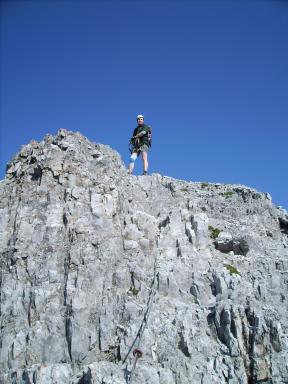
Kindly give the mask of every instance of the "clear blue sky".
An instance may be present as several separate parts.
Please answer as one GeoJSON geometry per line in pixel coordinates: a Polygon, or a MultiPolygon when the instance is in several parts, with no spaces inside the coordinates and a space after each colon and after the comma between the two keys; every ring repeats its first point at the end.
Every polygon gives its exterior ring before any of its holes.
{"type": "MultiPolygon", "coordinates": [[[[6,163],[21,146],[33,139],[39,140],[47,133],[54,133],[61,127],[81,132],[91,140],[109,145],[120,153],[124,161],[129,162],[128,141],[136,124],[136,114],[145,114],[145,122],[152,125],[154,139],[150,159],[150,171],[187,180],[243,184],[271,194],[275,203],[288,209],[288,131],[288,1],[282,1],[99,1],[12,1],[1,0],[1,7],[1,180],[4,176],[6,163]]],[[[136,174],[142,173],[142,163],[136,162],[136,174]]]]}

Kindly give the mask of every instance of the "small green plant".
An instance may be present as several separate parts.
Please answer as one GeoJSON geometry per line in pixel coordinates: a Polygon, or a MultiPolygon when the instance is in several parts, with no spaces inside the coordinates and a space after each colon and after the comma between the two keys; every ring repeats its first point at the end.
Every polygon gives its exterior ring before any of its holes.
{"type": "Polygon", "coordinates": [[[227,199],[231,197],[234,193],[235,192],[228,191],[230,192],[225,192],[221,194],[227,199]]]}
{"type": "Polygon", "coordinates": [[[209,183],[207,182],[202,182],[201,187],[203,189],[209,186],[209,183]]]}
{"type": "Polygon", "coordinates": [[[133,296],[137,296],[140,290],[135,288],[136,287],[130,287],[129,292],[128,290],[128,294],[132,294],[133,296]]]}
{"type": "Polygon", "coordinates": [[[240,273],[236,268],[229,264],[224,264],[224,265],[228,271],[229,271],[230,275],[236,274],[240,275],[240,273]]]}
{"type": "Polygon", "coordinates": [[[214,228],[213,226],[209,225],[208,228],[210,232],[210,237],[215,240],[218,236],[221,231],[222,230],[217,229],[219,228],[214,228]]]}

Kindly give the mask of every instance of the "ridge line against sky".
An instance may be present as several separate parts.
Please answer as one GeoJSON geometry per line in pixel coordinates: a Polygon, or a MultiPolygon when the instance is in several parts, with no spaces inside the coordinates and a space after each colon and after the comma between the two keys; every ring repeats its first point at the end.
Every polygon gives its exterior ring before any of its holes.
{"type": "MultiPolygon", "coordinates": [[[[136,125],[136,114],[145,114],[145,122],[153,126],[153,146],[149,155],[150,171],[185,180],[240,184],[271,194],[274,202],[288,208],[287,154],[288,88],[288,2],[282,1],[87,1],[24,1],[1,1],[0,6],[1,59],[0,86],[0,153],[1,159],[0,178],[4,177],[6,164],[22,145],[33,139],[40,140],[48,133],[55,134],[59,127],[81,132],[90,140],[109,145],[120,153],[125,163],[129,161],[128,142],[136,125]]],[[[142,174],[142,165],[139,159],[135,166],[136,174],[142,174]]]]}

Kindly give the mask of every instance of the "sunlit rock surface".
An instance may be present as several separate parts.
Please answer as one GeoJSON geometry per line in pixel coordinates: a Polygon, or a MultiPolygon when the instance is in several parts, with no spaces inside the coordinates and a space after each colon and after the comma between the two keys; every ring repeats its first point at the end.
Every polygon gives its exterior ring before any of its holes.
{"type": "Polygon", "coordinates": [[[109,147],[91,142],[80,134],[61,129],[55,137],[47,135],[42,142],[32,142],[21,150],[8,165],[6,179],[0,183],[1,311],[1,328],[0,383],[27,384],[128,384],[135,384],[288,383],[288,296],[288,217],[285,211],[274,206],[269,195],[243,186],[185,182],[156,174],[139,177],[128,175],[119,155],[109,147]]]}

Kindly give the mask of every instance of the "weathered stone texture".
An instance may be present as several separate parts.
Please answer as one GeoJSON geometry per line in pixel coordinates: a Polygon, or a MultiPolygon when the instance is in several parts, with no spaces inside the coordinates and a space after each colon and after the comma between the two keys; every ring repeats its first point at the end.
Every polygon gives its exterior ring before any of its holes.
{"type": "Polygon", "coordinates": [[[107,146],[92,143],[80,134],[61,129],[55,137],[47,135],[42,142],[32,142],[21,150],[8,165],[6,179],[0,183],[1,310],[1,332],[0,383],[67,384],[128,384],[140,384],[288,383],[288,320],[287,316],[288,264],[287,212],[272,205],[270,196],[244,186],[185,182],[156,174],[139,177],[128,175],[119,155],[107,146]],[[137,346],[144,355],[136,361],[133,352],[137,346]]]}

